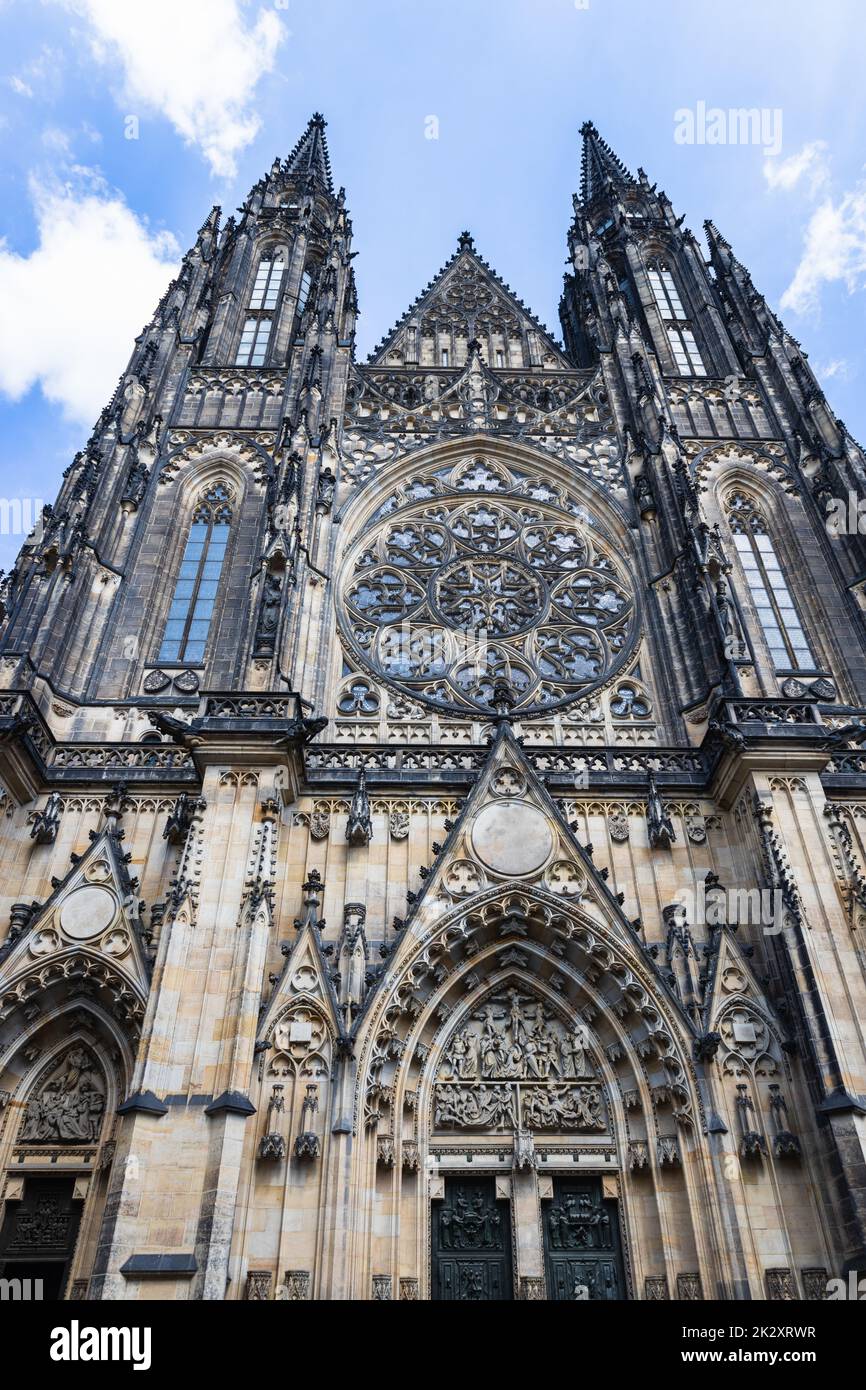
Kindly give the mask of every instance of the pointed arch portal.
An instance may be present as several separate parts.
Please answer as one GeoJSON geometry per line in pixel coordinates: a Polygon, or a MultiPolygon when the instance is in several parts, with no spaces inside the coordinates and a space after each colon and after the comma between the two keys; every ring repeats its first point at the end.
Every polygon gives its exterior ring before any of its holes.
{"type": "MultiPolygon", "coordinates": [[[[401,937],[381,989],[361,1025],[355,1122],[364,1139],[380,1202],[401,1232],[398,1263],[422,1271],[423,1296],[446,1299],[529,1297],[589,1300],[630,1297],[648,1275],[667,1278],[663,1239],[672,1208],[694,1210],[709,1179],[700,1141],[704,1112],[692,1060],[693,1026],[623,914],[620,905],[526,763],[513,736],[502,726],[485,769],[450,833],[401,937]],[[642,1248],[629,1237],[639,1210],[642,1248]]],[[[693,1263],[710,1257],[694,1245],[693,1263]]]]}

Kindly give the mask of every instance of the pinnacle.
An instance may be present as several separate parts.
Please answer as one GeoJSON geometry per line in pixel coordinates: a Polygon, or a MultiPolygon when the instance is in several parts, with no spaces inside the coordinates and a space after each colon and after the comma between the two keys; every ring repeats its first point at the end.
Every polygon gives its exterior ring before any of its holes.
{"type": "Polygon", "coordinates": [[[311,117],[303,134],[289,155],[284,166],[285,173],[297,176],[307,175],[318,179],[330,193],[334,191],[325,131],[327,123],[321,113],[316,112],[311,117]]]}
{"type": "Polygon", "coordinates": [[[581,127],[583,142],[581,169],[581,199],[585,202],[591,201],[605,192],[609,183],[622,185],[635,183],[634,178],[610,147],[601,137],[593,122],[587,120],[581,127]]]}

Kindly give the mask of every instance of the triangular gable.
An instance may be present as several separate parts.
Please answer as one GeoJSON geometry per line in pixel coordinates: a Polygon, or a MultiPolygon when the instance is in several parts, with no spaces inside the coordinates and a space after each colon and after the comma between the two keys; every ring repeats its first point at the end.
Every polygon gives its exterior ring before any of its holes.
{"type": "Polygon", "coordinates": [[[519,339],[532,332],[537,338],[545,370],[574,370],[563,350],[547,329],[490,266],[475,250],[470,236],[465,232],[460,239],[458,249],[370,355],[367,365],[392,366],[395,354],[401,362],[406,360],[409,327],[414,324],[424,333],[424,326],[437,322],[448,324],[459,322],[464,326],[466,339],[485,338],[488,325],[502,324],[511,339],[519,339]]]}
{"type": "Polygon", "coordinates": [[[718,937],[709,962],[704,1000],[703,1018],[706,1035],[720,1034],[724,1067],[730,1074],[739,1075],[741,1069],[748,1072],[748,1067],[742,1067],[741,1061],[753,1063],[766,1056],[766,1066],[772,1073],[777,1067],[778,1044],[773,1038],[773,1033],[780,1037],[784,1033],[773,1008],[733,930],[726,926],[718,928],[718,937]],[[737,1035],[744,1025],[747,1031],[744,1036],[737,1035]]]}
{"type": "Polygon", "coordinates": [[[140,1001],[148,997],[151,973],[135,896],[136,883],[128,874],[124,853],[116,832],[106,829],[96,834],[85,853],[77,857],[63,879],[54,881],[52,896],[35,912],[0,965],[0,993],[6,994],[23,975],[50,966],[54,978],[69,958],[84,952],[91,958],[100,958],[128,979],[140,1001]]]}
{"type": "Polygon", "coordinates": [[[630,954],[640,952],[641,964],[651,970],[666,998],[686,1017],[679,1002],[652,959],[645,952],[634,927],[624,913],[620,898],[607,886],[605,870],[599,870],[588,851],[578,843],[564,816],[536,773],[507,724],[501,723],[486,763],[425,880],[422,890],[410,902],[410,912],[402,925],[401,941],[387,969],[397,969],[404,954],[411,954],[415,943],[458,905],[472,906],[499,886],[519,894],[526,888],[539,889],[575,907],[604,926],[612,927],[630,954]]]}
{"type": "Polygon", "coordinates": [[[322,946],[321,929],[325,925],[318,920],[318,897],[325,887],[312,877],[304,886],[306,909],[305,917],[296,923],[297,935],[291,946],[284,946],[285,963],[260,1018],[258,1036],[261,1041],[271,1041],[275,1023],[292,1005],[309,1006],[324,1017],[337,1037],[342,1036],[338,1002],[322,946]]]}

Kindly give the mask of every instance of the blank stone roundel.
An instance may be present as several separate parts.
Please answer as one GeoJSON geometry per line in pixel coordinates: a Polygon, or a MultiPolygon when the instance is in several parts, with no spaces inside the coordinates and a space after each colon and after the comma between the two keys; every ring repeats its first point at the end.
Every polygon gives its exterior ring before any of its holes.
{"type": "Polygon", "coordinates": [[[474,851],[485,866],[498,874],[525,875],[540,869],[548,860],[553,848],[553,834],[547,819],[537,808],[518,801],[502,800],[482,808],[475,819],[470,833],[474,851]]]}
{"type": "Polygon", "coordinates": [[[65,934],[74,940],[85,940],[100,934],[110,925],[115,915],[117,904],[114,895],[105,888],[95,885],[87,885],[74,890],[62,905],[60,912],[60,924],[65,934]]]}

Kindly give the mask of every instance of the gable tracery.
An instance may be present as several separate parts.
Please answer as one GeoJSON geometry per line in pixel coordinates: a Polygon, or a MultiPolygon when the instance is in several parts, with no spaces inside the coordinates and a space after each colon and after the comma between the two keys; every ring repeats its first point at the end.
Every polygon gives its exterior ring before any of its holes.
{"type": "Polygon", "coordinates": [[[371,363],[394,365],[416,363],[426,366],[464,365],[471,341],[481,338],[489,352],[491,366],[568,366],[561,349],[542,326],[482,259],[475,254],[471,235],[461,234],[458,251],[372,354],[371,363]]]}

